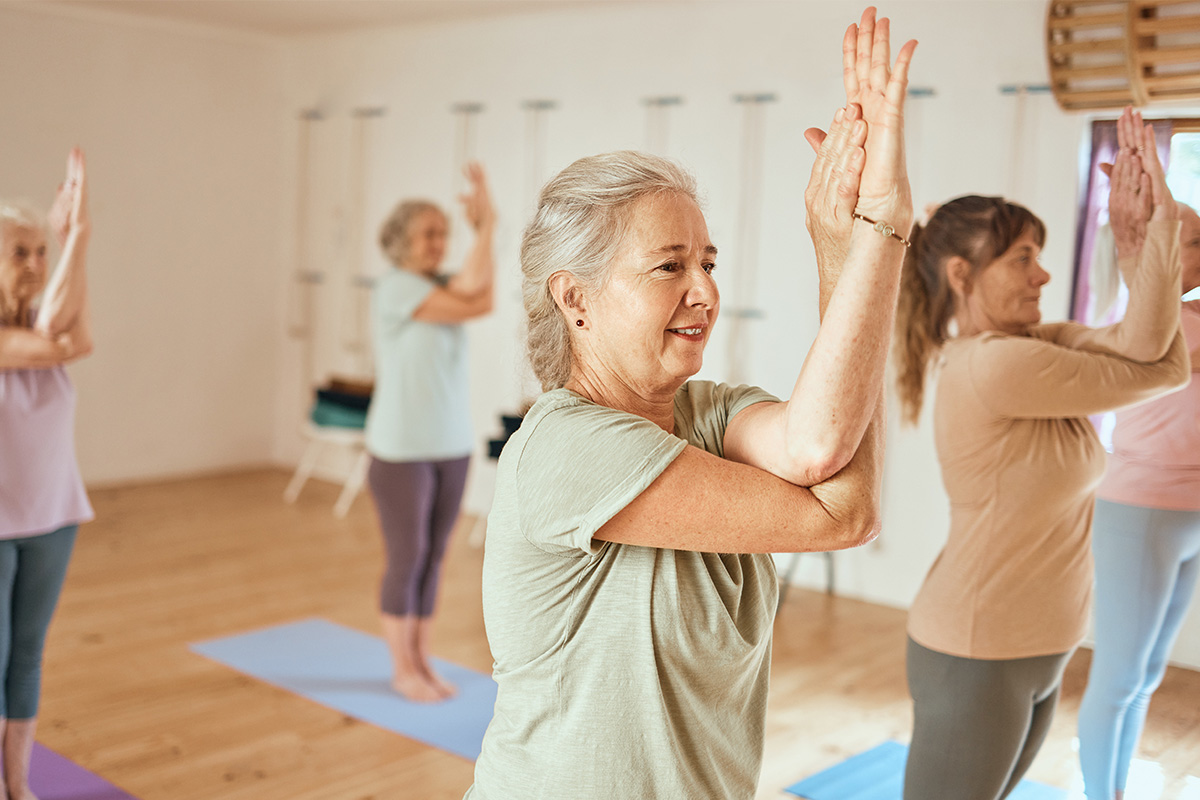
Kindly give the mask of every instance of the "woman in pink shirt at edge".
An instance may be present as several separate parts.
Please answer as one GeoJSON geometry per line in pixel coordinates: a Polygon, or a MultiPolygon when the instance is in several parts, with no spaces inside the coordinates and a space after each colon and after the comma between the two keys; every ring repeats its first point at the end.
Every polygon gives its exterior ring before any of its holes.
{"type": "MultiPolygon", "coordinates": [[[[1095,643],[1088,684],[1079,712],[1080,761],[1089,800],[1122,800],[1133,753],[1141,734],[1151,696],[1161,682],[1200,573],[1200,382],[1194,375],[1200,368],[1200,299],[1182,303],[1181,321],[1190,351],[1192,381],[1180,391],[1118,413],[1108,471],[1098,491],[1092,542],[1095,561],[1095,643]]],[[[1200,286],[1200,217],[1194,209],[1180,205],[1181,290],[1184,295],[1200,286]]],[[[1139,240],[1137,229],[1113,227],[1119,259],[1137,248],[1139,240]]]]}
{"type": "Polygon", "coordinates": [[[74,450],[74,392],[62,366],[91,353],[85,268],[85,257],[90,233],[84,155],[76,147],[68,158],[67,177],[50,210],[49,225],[59,239],[62,251],[58,268],[47,287],[45,227],[37,214],[19,206],[0,203],[0,665],[4,665],[0,709],[4,779],[7,800],[37,800],[28,783],[40,686],[42,652],[46,632],[60,593],[78,524],[92,519],[92,512],[77,468],[74,450]],[[46,288],[36,315],[32,302],[46,288]]]}

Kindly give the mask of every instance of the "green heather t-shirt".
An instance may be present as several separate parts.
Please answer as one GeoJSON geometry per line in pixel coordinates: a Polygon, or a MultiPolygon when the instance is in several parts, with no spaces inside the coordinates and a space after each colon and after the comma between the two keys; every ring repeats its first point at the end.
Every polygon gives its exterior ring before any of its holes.
{"type": "Polygon", "coordinates": [[[371,319],[376,368],[375,388],[367,416],[365,434],[366,448],[375,458],[392,462],[440,460],[468,456],[474,447],[469,408],[469,392],[466,336],[462,325],[431,323],[413,319],[413,315],[438,283],[434,280],[400,268],[391,268],[377,280],[372,296],[371,319]]]}
{"type": "Polygon", "coordinates": [[[484,614],[499,693],[468,797],[474,800],[753,798],[761,766],[772,624],[777,595],[776,573],[770,555],[725,555],[596,542],[592,534],[647,487],[690,444],[721,457],[728,420],[748,405],[776,399],[763,390],[693,381],[681,388],[675,397],[675,436],[638,416],[597,405],[563,388],[546,393],[535,403],[500,457],[493,509],[489,517],[483,573],[484,614]]]}

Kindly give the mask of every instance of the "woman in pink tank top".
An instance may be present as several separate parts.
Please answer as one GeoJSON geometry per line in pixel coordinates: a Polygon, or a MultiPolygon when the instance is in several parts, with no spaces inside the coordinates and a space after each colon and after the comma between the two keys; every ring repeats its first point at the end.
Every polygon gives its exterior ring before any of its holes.
{"type": "Polygon", "coordinates": [[[0,753],[3,759],[6,796],[10,800],[34,800],[28,781],[40,687],[42,653],[46,632],[59,596],[78,525],[93,516],[79,473],[74,452],[74,392],[62,366],[91,353],[85,262],[90,233],[84,154],[76,148],[69,156],[67,176],[50,211],[49,226],[61,244],[60,264],[47,285],[47,230],[39,215],[25,208],[0,202],[0,666],[0,753]],[[35,314],[34,301],[41,295],[41,303],[35,314]]]}

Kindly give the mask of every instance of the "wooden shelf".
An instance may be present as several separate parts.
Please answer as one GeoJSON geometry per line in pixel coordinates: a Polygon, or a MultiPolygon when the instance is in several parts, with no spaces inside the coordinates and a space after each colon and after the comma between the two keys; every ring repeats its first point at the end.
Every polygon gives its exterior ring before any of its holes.
{"type": "Polygon", "coordinates": [[[1200,0],[1051,0],[1047,9],[1046,45],[1052,91],[1063,110],[1117,109],[1125,105],[1145,106],[1158,102],[1200,99],[1200,0]]]}

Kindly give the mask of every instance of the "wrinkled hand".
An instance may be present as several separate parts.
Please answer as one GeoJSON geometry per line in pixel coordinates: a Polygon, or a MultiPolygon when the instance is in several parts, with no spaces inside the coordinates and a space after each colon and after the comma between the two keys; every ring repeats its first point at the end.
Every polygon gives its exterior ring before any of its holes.
{"type": "Polygon", "coordinates": [[[864,11],[859,24],[848,27],[843,42],[843,77],[848,102],[859,106],[867,126],[866,157],[859,189],[859,212],[874,219],[886,221],[903,234],[907,234],[912,222],[912,200],[906,169],[903,133],[903,115],[908,71],[917,43],[914,39],[904,44],[897,56],[894,68],[890,68],[890,21],[886,18],[876,19],[876,8],[870,7],[864,11]]]}
{"type": "Polygon", "coordinates": [[[852,215],[859,201],[859,185],[866,156],[863,146],[867,138],[867,129],[857,105],[853,104],[837,111],[827,134],[816,128],[809,128],[804,135],[817,154],[805,193],[806,223],[815,247],[821,278],[836,281],[847,252],[853,221],[852,215]]]}
{"type": "Polygon", "coordinates": [[[486,176],[482,166],[477,162],[470,162],[464,168],[464,173],[471,184],[470,191],[460,196],[459,200],[463,204],[464,212],[469,223],[474,230],[479,231],[492,226],[495,221],[495,212],[487,185],[486,176]]]}
{"type": "Polygon", "coordinates": [[[1113,164],[1101,164],[1100,169],[1110,178],[1109,219],[1118,253],[1122,257],[1136,253],[1144,242],[1147,222],[1153,219],[1178,219],[1178,208],[1166,184],[1165,173],[1159,160],[1152,126],[1144,124],[1140,114],[1127,106],[1118,121],[1117,128],[1119,148],[1113,164]]]}
{"type": "Polygon", "coordinates": [[[51,231],[62,245],[72,230],[84,231],[91,225],[87,202],[86,164],[82,150],[77,147],[71,150],[68,157],[66,177],[60,186],[48,214],[48,223],[51,231]]]}

